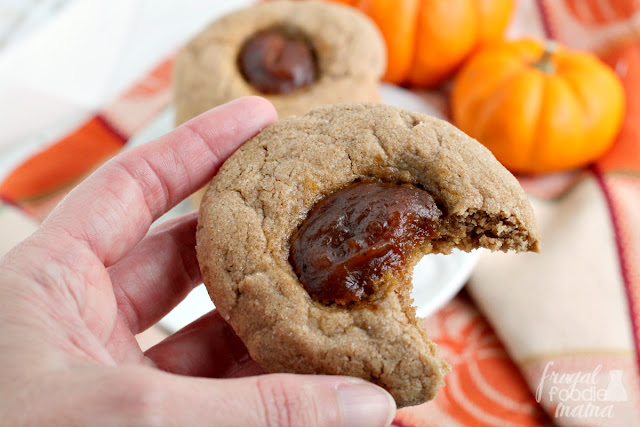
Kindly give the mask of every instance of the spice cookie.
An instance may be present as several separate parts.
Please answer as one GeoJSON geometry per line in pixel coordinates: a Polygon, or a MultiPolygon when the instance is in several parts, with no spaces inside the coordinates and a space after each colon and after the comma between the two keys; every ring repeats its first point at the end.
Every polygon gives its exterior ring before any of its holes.
{"type": "Polygon", "coordinates": [[[176,122],[180,124],[216,106],[245,95],[261,95],[273,103],[281,118],[302,114],[312,107],[328,104],[379,100],[378,84],[386,66],[386,52],[383,38],[374,23],[365,15],[350,7],[314,1],[295,2],[289,1],[273,1],[262,3],[230,14],[212,23],[185,46],[176,59],[174,79],[176,122]]]}
{"type": "MultiPolygon", "coordinates": [[[[383,38],[374,23],[365,15],[350,7],[323,2],[307,1],[302,2],[274,1],[261,3],[228,15],[212,23],[184,47],[176,59],[174,75],[174,94],[176,109],[176,125],[181,124],[209,109],[246,95],[260,95],[272,102],[281,118],[303,114],[312,107],[328,104],[350,102],[379,101],[378,84],[386,66],[386,51],[383,38]]],[[[192,201],[198,207],[203,194],[202,189],[193,195],[192,201]]]]}
{"type": "Polygon", "coordinates": [[[268,372],[350,375],[366,379],[389,390],[399,407],[419,404],[434,398],[449,366],[437,357],[437,350],[416,319],[410,296],[411,275],[414,264],[426,253],[448,253],[454,248],[465,250],[482,247],[494,250],[538,251],[538,234],[530,204],[515,178],[483,146],[448,123],[428,116],[378,104],[346,104],[317,108],[300,117],[284,119],[263,130],[229,158],[211,182],[201,205],[197,237],[197,253],[205,284],[216,306],[246,345],[252,357],[268,372]]]}

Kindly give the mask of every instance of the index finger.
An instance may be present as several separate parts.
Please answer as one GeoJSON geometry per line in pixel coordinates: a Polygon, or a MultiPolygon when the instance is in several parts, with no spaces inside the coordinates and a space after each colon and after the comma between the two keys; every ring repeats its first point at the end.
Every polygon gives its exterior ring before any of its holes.
{"type": "Polygon", "coordinates": [[[127,253],[147,232],[152,222],[180,201],[207,183],[217,171],[223,162],[244,142],[252,137],[262,129],[277,120],[277,115],[270,102],[258,97],[245,97],[213,109],[187,122],[161,138],[115,157],[101,167],[69,194],[52,213],[43,226],[52,231],[63,232],[89,247],[106,266],[111,265],[127,253]]]}

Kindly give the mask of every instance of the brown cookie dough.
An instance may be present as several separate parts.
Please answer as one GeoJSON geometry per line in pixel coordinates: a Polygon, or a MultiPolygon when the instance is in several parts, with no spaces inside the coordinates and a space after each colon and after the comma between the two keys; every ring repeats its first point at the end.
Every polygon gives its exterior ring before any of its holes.
{"type": "Polygon", "coordinates": [[[482,247],[494,250],[538,251],[538,236],[532,210],[516,179],[501,165],[486,148],[451,125],[433,117],[377,104],[349,104],[316,108],[302,117],[285,119],[268,127],[233,154],[213,179],[201,205],[197,237],[198,258],[206,286],[216,306],[245,343],[252,357],[267,371],[347,375],[363,378],[386,388],[400,407],[419,404],[435,397],[449,366],[437,357],[436,345],[431,342],[415,317],[409,294],[412,268],[425,252],[447,253],[454,248],[465,250],[482,247]],[[292,241],[315,206],[357,181],[401,184],[421,194],[405,196],[401,199],[421,200],[423,190],[436,201],[424,218],[437,218],[437,227],[410,253],[404,269],[382,273],[385,286],[358,302],[333,303],[309,296],[290,261],[292,241]]]}
{"type": "MultiPolygon", "coordinates": [[[[350,7],[315,1],[271,1],[257,4],[249,8],[232,13],[212,23],[185,46],[176,59],[174,78],[176,122],[180,124],[213,107],[245,95],[262,95],[273,103],[281,118],[302,114],[312,107],[328,104],[379,100],[378,83],[386,65],[384,41],[375,24],[365,15],[350,7]],[[264,79],[253,85],[247,80],[248,76],[242,69],[244,63],[262,66],[272,73],[292,79],[294,85],[279,85],[264,79]],[[272,30],[283,30],[289,42],[265,37],[255,40],[255,35],[272,30]],[[310,60],[302,44],[310,45],[315,67],[308,64],[310,60]],[[255,59],[264,49],[267,55],[274,49],[272,57],[262,61],[255,59]],[[286,93],[272,93],[278,87],[283,88],[286,93]],[[248,41],[251,49],[250,54],[245,54],[248,41]],[[312,76],[310,68],[316,73],[312,76]]],[[[264,77],[264,69],[256,78],[264,77]]]]}

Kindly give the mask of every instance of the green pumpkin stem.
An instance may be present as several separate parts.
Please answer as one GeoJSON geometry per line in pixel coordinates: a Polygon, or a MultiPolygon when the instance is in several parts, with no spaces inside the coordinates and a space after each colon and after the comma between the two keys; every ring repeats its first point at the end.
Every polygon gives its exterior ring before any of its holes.
{"type": "Polygon", "coordinates": [[[545,43],[544,51],[538,61],[533,64],[533,68],[534,67],[540,70],[545,73],[550,74],[554,73],[556,71],[556,67],[553,61],[553,56],[557,50],[558,44],[554,41],[550,40],[545,43]]]}

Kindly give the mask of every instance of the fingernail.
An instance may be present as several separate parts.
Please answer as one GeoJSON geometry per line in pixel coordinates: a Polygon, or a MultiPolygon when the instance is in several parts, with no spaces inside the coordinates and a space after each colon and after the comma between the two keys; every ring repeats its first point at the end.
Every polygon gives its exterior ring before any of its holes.
{"type": "Polygon", "coordinates": [[[338,386],[338,398],[341,406],[344,426],[355,427],[368,427],[389,426],[394,419],[396,408],[395,401],[386,391],[372,384],[364,382],[356,383],[344,383],[338,386]]]}

